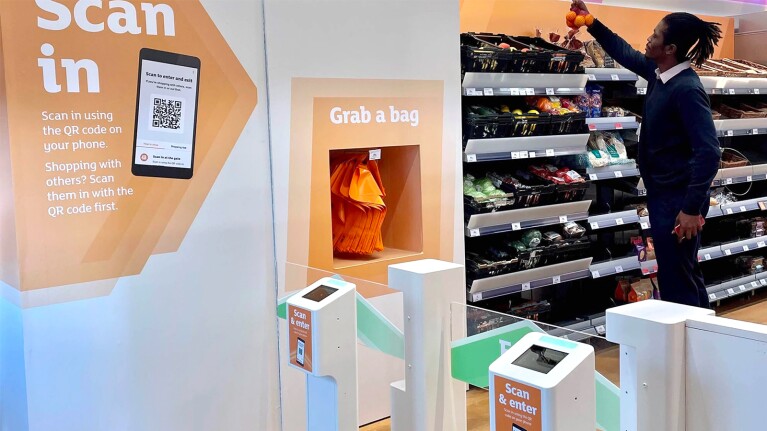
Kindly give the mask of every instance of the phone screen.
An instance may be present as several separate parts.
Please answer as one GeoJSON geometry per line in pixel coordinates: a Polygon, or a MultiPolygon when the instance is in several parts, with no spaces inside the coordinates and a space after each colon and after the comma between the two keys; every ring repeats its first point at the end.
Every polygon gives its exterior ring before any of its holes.
{"type": "Polygon", "coordinates": [[[304,364],[304,354],[305,344],[304,340],[303,340],[299,338],[297,344],[297,356],[296,360],[302,367],[304,364]]]}
{"type": "Polygon", "coordinates": [[[189,179],[193,174],[199,83],[200,62],[198,58],[184,55],[153,50],[145,48],[140,52],[132,171],[134,175],[157,177],[189,179]]]}

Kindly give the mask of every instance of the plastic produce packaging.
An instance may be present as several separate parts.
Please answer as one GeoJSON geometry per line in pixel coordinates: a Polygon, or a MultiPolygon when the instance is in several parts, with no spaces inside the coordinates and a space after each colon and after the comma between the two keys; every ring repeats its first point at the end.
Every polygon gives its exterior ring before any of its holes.
{"type": "Polygon", "coordinates": [[[524,233],[521,238],[521,242],[528,248],[533,248],[538,247],[541,243],[543,236],[540,231],[536,230],[531,230],[524,233]]]}
{"type": "Polygon", "coordinates": [[[563,225],[563,233],[566,238],[571,239],[575,239],[580,238],[586,233],[586,229],[581,226],[577,223],[573,222],[569,222],[563,225]]]}

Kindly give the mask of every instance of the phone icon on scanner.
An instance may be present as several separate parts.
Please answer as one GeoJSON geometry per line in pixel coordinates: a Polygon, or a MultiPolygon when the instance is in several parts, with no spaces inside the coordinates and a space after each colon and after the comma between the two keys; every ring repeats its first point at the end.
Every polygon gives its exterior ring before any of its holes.
{"type": "Polygon", "coordinates": [[[297,351],[296,360],[299,365],[303,367],[304,366],[305,356],[305,342],[302,338],[298,338],[297,351]]]}

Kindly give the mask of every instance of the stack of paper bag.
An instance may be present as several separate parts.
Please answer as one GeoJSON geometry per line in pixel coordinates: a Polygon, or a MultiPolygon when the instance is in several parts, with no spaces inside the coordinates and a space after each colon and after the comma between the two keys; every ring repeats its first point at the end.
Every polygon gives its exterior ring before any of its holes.
{"type": "Polygon", "coordinates": [[[385,193],[376,161],[368,160],[368,153],[342,153],[331,157],[331,199],[333,248],[335,253],[357,255],[370,255],[377,251],[384,250],[381,229],[387,210],[383,199],[385,193]]]}

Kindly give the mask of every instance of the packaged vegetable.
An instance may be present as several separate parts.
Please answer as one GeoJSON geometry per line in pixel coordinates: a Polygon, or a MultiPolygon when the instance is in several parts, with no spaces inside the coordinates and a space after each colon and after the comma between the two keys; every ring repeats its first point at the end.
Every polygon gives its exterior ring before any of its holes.
{"type": "Polygon", "coordinates": [[[543,233],[543,240],[548,244],[552,244],[563,241],[563,237],[559,233],[551,231],[550,231],[543,233]]]}
{"type": "Polygon", "coordinates": [[[524,233],[521,238],[521,242],[528,248],[533,248],[538,247],[541,243],[543,236],[540,231],[536,230],[531,230],[524,233]]]}
{"type": "Polygon", "coordinates": [[[575,239],[583,237],[586,231],[586,229],[574,222],[569,222],[563,225],[563,233],[566,238],[571,239],[575,239]]]}

